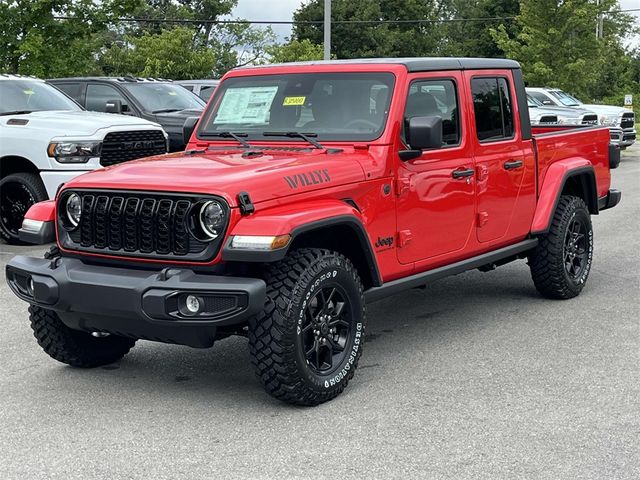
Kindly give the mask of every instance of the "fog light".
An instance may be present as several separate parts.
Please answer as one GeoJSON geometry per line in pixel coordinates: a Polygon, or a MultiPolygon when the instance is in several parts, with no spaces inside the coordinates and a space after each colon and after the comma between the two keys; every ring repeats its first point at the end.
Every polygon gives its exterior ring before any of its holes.
{"type": "Polygon", "coordinates": [[[35,288],[34,285],[33,277],[29,277],[27,283],[27,290],[29,295],[33,297],[34,295],[35,288]]]}
{"type": "Polygon", "coordinates": [[[192,295],[188,295],[186,298],[185,302],[185,306],[188,312],[195,314],[199,312],[200,310],[201,304],[200,306],[200,301],[197,296],[192,295]]]}

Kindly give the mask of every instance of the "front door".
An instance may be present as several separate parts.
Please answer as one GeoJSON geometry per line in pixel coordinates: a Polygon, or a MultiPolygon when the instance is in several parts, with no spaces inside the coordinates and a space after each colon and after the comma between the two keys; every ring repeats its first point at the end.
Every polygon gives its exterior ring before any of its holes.
{"type": "MultiPolygon", "coordinates": [[[[432,74],[416,74],[411,80],[405,111],[405,130],[409,118],[416,116],[440,116],[443,120],[443,148],[423,151],[420,157],[404,162],[399,161],[397,192],[397,217],[399,236],[398,258],[400,263],[407,264],[427,259],[437,262],[438,257],[464,250],[473,230],[475,207],[475,173],[472,153],[467,140],[468,133],[462,132],[461,121],[465,114],[462,84],[463,78],[461,72],[442,73],[432,74]]],[[[402,138],[406,146],[407,140],[402,138]]]]}
{"type": "Polygon", "coordinates": [[[535,171],[534,158],[524,154],[521,138],[521,128],[517,128],[515,110],[515,94],[509,70],[502,75],[487,76],[480,74],[467,73],[466,77],[471,87],[474,109],[474,126],[476,131],[471,135],[476,167],[477,210],[477,224],[476,233],[479,243],[503,239],[507,241],[512,239],[506,237],[515,212],[516,204],[526,175],[531,176],[535,171]]]}

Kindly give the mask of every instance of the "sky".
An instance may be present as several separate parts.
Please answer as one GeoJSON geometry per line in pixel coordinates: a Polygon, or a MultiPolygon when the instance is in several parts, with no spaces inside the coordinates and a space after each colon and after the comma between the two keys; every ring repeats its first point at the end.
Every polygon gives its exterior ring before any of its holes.
{"type": "MultiPolygon", "coordinates": [[[[244,18],[250,20],[291,20],[293,13],[303,2],[303,0],[238,0],[238,4],[234,10],[232,16],[244,18]]],[[[274,25],[272,28],[278,37],[279,41],[284,42],[291,32],[291,26],[287,25],[274,25]]],[[[640,0],[619,0],[620,8],[624,10],[627,9],[640,9],[640,0]]],[[[640,47],[640,37],[636,36],[627,40],[627,45],[640,47]]],[[[640,26],[640,11],[630,13],[636,16],[636,25],[640,26]]]]}

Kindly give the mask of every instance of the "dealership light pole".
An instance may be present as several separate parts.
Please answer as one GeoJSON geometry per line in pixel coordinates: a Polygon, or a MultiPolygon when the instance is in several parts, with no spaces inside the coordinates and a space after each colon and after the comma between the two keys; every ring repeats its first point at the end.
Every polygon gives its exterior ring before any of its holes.
{"type": "Polygon", "coordinates": [[[329,60],[331,55],[331,0],[324,0],[324,60],[329,60]]]}

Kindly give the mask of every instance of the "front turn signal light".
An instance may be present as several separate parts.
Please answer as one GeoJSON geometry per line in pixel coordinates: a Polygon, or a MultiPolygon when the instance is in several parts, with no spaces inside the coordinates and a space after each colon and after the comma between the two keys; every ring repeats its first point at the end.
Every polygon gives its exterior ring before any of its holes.
{"type": "Polygon", "coordinates": [[[231,248],[245,250],[261,250],[265,251],[276,250],[286,247],[292,238],[288,233],[284,235],[274,236],[257,236],[237,235],[233,236],[231,243],[231,248]]]}

